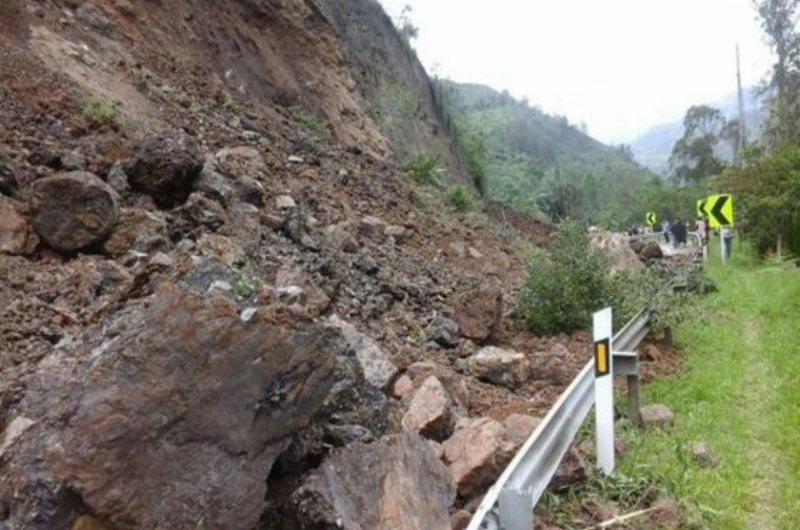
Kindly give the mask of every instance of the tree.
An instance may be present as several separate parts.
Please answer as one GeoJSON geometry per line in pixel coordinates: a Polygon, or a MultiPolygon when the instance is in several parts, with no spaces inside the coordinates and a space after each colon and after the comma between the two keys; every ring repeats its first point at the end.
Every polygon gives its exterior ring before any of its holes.
{"type": "Polygon", "coordinates": [[[419,33],[418,27],[414,25],[412,18],[413,8],[407,4],[402,9],[399,21],[400,23],[399,31],[400,33],[408,43],[417,38],[419,33]]]}
{"type": "Polygon", "coordinates": [[[797,31],[797,26],[800,15],[800,0],[754,0],[767,41],[776,56],[776,61],[772,68],[772,73],[765,90],[771,93],[771,110],[767,130],[767,138],[771,149],[776,150],[787,144],[800,145],[800,36],[797,31]]]}
{"type": "Polygon", "coordinates": [[[726,121],[720,110],[704,105],[690,107],[684,119],[684,136],[675,143],[669,162],[673,178],[677,184],[684,186],[692,183],[696,183],[719,174],[725,166],[721,159],[717,155],[717,150],[723,138],[722,133],[726,126],[726,121]]]}
{"type": "Polygon", "coordinates": [[[756,156],[748,161],[741,169],[731,170],[724,175],[723,182],[738,198],[739,220],[740,228],[756,246],[761,253],[775,250],[779,256],[783,254],[785,245],[793,253],[800,253],[800,239],[797,235],[800,227],[800,211],[796,206],[800,201],[800,147],[784,147],[768,156],[756,156]]]}

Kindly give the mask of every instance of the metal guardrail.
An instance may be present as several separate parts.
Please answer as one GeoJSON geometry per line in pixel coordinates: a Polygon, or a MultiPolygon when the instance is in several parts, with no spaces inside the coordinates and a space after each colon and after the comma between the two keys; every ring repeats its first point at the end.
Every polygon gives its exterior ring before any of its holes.
{"type": "MultiPolygon", "coordinates": [[[[533,510],[552,479],[594,403],[594,359],[587,363],[560,397],[512,460],[503,473],[487,493],[472,518],[466,530],[533,530],[533,510]]],[[[639,377],[638,356],[633,352],[650,330],[651,314],[649,310],[643,310],[637,315],[614,336],[614,376],[625,375],[628,379],[629,399],[633,421],[639,421],[639,377]]]]}

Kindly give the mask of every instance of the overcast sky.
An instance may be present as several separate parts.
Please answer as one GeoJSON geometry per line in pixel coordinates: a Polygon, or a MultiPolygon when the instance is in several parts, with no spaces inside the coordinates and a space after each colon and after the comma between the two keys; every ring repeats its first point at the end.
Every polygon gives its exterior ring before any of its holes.
{"type": "Polygon", "coordinates": [[[524,96],[547,112],[566,115],[573,123],[586,122],[592,135],[606,142],[630,141],[652,125],[681,118],[691,104],[717,101],[735,91],[735,42],[740,42],[744,86],[758,83],[769,69],[771,58],[760,31],[751,0],[380,0],[394,18],[406,3],[413,7],[412,19],[421,32],[414,45],[429,72],[458,81],[483,83],[500,90],[506,89],[518,97],[524,96]]]}

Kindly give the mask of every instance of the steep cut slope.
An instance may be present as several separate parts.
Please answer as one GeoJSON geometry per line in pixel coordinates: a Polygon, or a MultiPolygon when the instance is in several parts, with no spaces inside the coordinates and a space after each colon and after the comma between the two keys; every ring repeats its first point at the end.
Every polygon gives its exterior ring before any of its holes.
{"type": "Polygon", "coordinates": [[[546,244],[547,228],[498,207],[462,214],[447,208],[443,190],[418,184],[401,170],[402,152],[450,148],[437,130],[436,103],[418,63],[392,34],[388,18],[370,2],[290,0],[45,0],[0,2],[0,526],[16,529],[360,529],[448,530],[450,513],[473,506],[527,432],[589,354],[586,334],[538,339],[508,317],[523,280],[528,227],[546,244]],[[418,100],[417,112],[386,131],[378,122],[381,87],[402,82],[418,100]],[[476,462],[468,445],[483,428],[495,437],[497,451],[476,462]],[[377,39],[347,37],[351,6],[377,39]],[[513,363],[511,377],[501,376],[491,362],[513,363]],[[373,69],[360,44],[382,60],[373,69]],[[452,446],[446,458],[437,442],[452,446]]]}
{"type": "Polygon", "coordinates": [[[570,217],[613,224],[636,198],[638,190],[655,179],[655,175],[642,168],[625,151],[602,144],[568,123],[565,118],[550,116],[510,96],[481,85],[460,84],[444,81],[440,87],[449,113],[463,133],[481,138],[487,153],[487,183],[490,197],[531,213],[539,211],[555,218],[570,217]]]}

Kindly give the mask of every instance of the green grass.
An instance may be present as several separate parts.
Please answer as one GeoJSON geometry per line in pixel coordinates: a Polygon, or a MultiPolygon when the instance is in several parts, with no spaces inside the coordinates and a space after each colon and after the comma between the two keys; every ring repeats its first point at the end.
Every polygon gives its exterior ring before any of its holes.
{"type": "Polygon", "coordinates": [[[670,432],[643,431],[633,428],[623,429],[622,436],[631,442],[632,449],[621,462],[620,472],[631,477],[658,476],[682,503],[693,526],[718,529],[800,529],[800,321],[800,270],[793,266],[759,264],[750,254],[740,248],[730,266],[722,267],[714,255],[708,273],[717,283],[720,291],[698,301],[700,316],[677,331],[678,343],[687,354],[684,374],[676,379],[659,381],[645,390],[644,402],[668,404],[676,414],[676,427],[670,432]],[[702,469],[693,460],[691,449],[694,441],[706,440],[721,461],[716,469],[702,469]]]}

